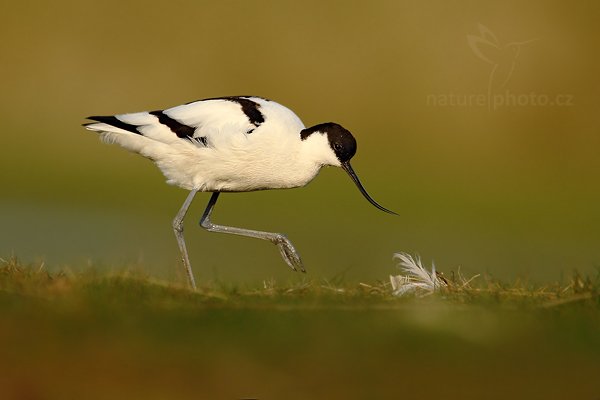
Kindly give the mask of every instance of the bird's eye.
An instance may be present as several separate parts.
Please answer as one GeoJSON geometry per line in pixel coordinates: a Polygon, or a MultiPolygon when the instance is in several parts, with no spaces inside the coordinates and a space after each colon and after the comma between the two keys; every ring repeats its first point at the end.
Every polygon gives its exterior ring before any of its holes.
{"type": "Polygon", "coordinates": [[[340,150],[342,149],[342,145],[339,143],[335,143],[334,146],[335,150],[340,150]]]}

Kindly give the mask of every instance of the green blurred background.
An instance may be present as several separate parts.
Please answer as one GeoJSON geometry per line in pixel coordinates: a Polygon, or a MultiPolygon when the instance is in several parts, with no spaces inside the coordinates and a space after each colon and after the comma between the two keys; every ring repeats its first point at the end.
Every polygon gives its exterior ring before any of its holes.
{"type": "MultiPolygon", "coordinates": [[[[158,169],[145,159],[114,146],[104,145],[80,126],[86,116],[160,109],[205,97],[254,94],[273,99],[293,109],[307,126],[331,120],[342,124],[356,135],[360,147],[352,164],[375,200],[401,214],[399,218],[379,212],[368,204],[341,170],[327,169],[305,189],[223,195],[213,217],[216,222],[287,233],[299,249],[311,277],[355,281],[383,279],[396,271],[391,257],[396,250],[417,253],[446,271],[460,267],[467,273],[490,273],[505,280],[520,276],[545,283],[572,269],[591,271],[600,264],[599,112],[598,106],[600,58],[597,4],[541,1],[376,2],[106,1],[58,1],[52,2],[7,2],[0,6],[0,66],[1,70],[0,119],[3,152],[0,158],[0,256],[14,254],[27,261],[43,260],[53,267],[137,265],[164,279],[183,279],[171,223],[187,192],[166,185],[158,169]],[[540,106],[526,103],[492,109],[478,104],[443,105],[438,100],[450,96],[486,95],[492,67],[468,44],[468,34],[482,37],[481,24],[496,36],[498,71],[509,71],[507,85],[497,92],[565,99],[569,103],[540,106]],[[515,55],[506,44],[533,40],[515,55]]],[[[195,226],[209,196],[198,196],[187,219],[186,232],[192,263],[199,279],[253,284],[268,278],[290,282],[304,277],[290,273],[272,245],[249,239],[207,233],[195,226]]]]}

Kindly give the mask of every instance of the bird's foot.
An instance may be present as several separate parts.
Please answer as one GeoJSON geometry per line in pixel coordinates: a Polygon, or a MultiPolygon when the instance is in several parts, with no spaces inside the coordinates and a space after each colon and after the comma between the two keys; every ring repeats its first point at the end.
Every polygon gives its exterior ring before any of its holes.
{"type": "Polygon", "coordinates": [[[295,271],[299,270],[302,272],[306,272],[301,259],[293,244],[285,236],[280,234],[272,242],[278,246],[281,255],[287,265],[295,271]]]}

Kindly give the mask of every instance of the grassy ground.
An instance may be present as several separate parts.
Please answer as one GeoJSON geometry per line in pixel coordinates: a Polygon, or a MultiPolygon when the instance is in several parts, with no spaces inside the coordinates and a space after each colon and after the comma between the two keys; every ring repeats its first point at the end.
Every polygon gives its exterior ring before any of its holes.
{"type": "Polygon", "coordinates": [[[197,293],[131,273],[108,275],[96,272],[48,274],[43,266],[22,265],[12,258],[0,264],[0,399],[187,399],[227,399],[256,398],[317,399],[454,398],[599,399],[600,391],[600,280],[575,275],[563,283],[536,288],[519,282],[508,285],[481,278],[467,283],[448,275],[449,288],[428,297],[392,297],[390,287],[384,283],[336,284],[310,281],[287,288],[268,281],[263,287],[242,289],[215,285],[202,287],[197,293]]]}

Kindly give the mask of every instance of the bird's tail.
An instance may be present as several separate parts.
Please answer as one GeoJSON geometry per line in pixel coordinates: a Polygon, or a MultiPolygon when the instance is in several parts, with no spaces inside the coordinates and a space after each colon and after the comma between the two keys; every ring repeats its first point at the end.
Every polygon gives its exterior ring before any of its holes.
{"type": "Polygon", "coordinates": [[[88,130],[98,132],[103,142],[120,145],[130,151],[140,154],[148,158],[155,160],[164,150],[165,143],[154,138],[144,133],[148,131],[147,127],[151,126],[153,122],[152,117],[149,113],[137,113],[133,114],[128,114],[112,116],[92,116],[87,118],[96,122],[88,123],[82,125],[88,130]]]}
{"type": "Polygon", "coordinates": [[[143,112],[139,113],[110,116],[93,116],[87,118],[95,122],[84,124],[84,128],[98,133],[104,142],[117,144],[128,150],[139,154],[154,161],[167,178],[167,182],[188,189],[197,187],[193,181],[194,173],[187,174],[180,172],[189,170],[191,165],[198,164],[193,162],[199,159],[198,151],[206,147],[193,144],[187,137],[181,137],[168,126],[161,123],[155,113],[143,112]]]}

